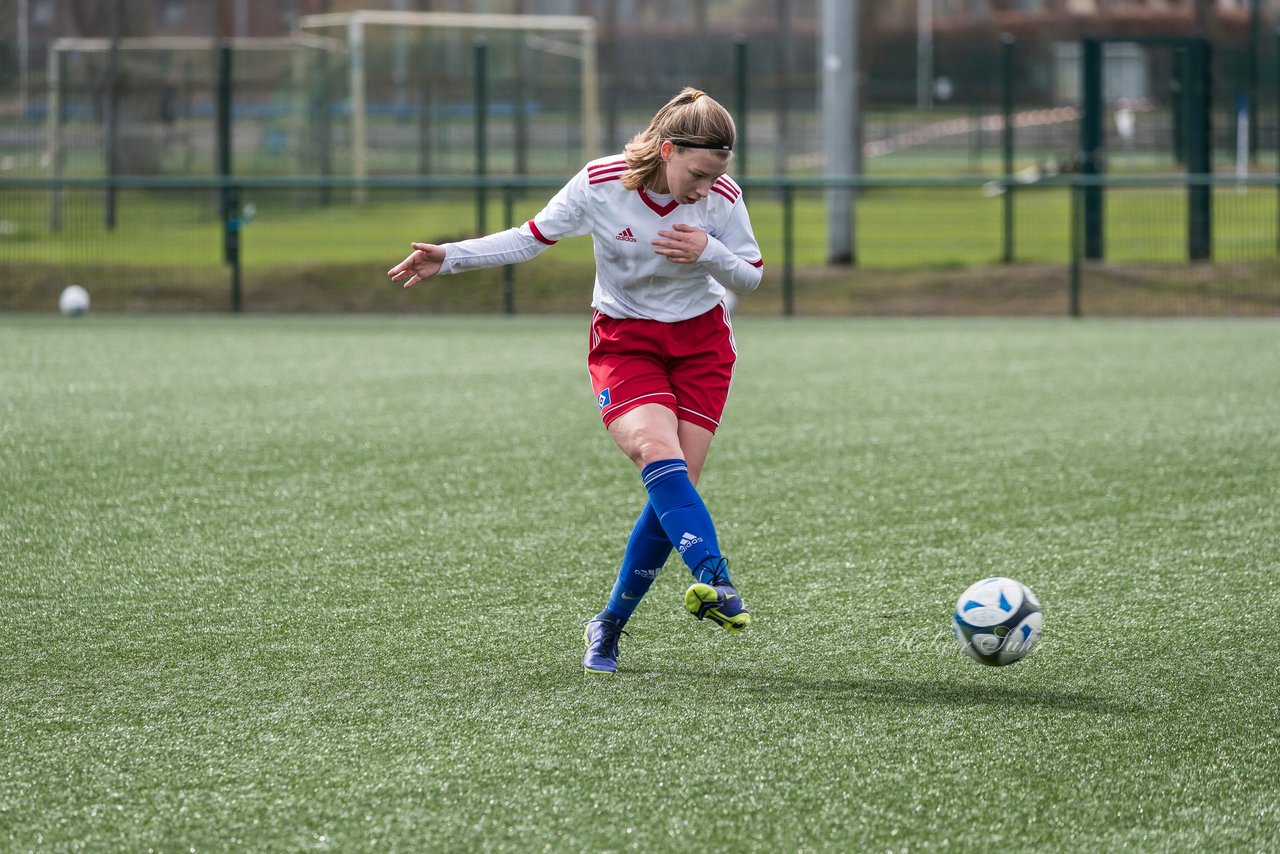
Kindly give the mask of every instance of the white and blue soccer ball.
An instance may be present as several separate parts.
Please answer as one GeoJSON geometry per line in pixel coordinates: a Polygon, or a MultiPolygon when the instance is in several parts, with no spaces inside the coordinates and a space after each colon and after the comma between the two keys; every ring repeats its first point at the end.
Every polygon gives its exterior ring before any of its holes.
{"type": "Polygon", "coordinates": [[[61,292],[59,299],[59,310],[65,316],[79,316],[88,312],[90,305],[90,298],[86,289],[79,285],[70,285],[61,292]]]}
{"type": "Polygon", "coordinates": [[[1015,663],[1030,654],[1040,639],[1043,627],[1043,617],[1039,601],[1028,587],[1010,578],[992,577],[975,583],[966,589],[958,599],[953,616],[953,627],[956,640],[968,656],[985,665],[1004,666],[1015,663]]]}

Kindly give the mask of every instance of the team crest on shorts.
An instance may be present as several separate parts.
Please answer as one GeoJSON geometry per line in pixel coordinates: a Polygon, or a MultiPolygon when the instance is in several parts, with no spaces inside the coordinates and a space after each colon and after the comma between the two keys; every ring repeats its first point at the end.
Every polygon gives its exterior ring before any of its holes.
{"type": "Polygon", "coordinates": [[[600,410],[602,410],[610,405],[610,388],[606,388],[600,392],[597,398],[600,410]]]}

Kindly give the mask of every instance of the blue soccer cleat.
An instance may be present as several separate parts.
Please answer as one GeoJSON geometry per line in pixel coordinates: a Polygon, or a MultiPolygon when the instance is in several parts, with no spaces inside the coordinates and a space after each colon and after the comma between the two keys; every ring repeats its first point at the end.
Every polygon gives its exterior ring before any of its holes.
{"type": "Polygon", "coordinates": [[[713,585],[699,582],[690,586],[685,595],[685,608],[699,620],[709,619],[730,631],[742,631],[750,625],[751,617],[736,589],[727,584],[713,585]]]}
{"type": "Polygon", "coordinates": [[[619,622],[605,612],[588,621],[584,630],[583,638],[586,649],[583,661],[584,672],[590,673],[611,674],[617,671],[617,660],[619,652],[618,643],[620,636],[628,633],[623,630],[623,623],[619,622]]]}

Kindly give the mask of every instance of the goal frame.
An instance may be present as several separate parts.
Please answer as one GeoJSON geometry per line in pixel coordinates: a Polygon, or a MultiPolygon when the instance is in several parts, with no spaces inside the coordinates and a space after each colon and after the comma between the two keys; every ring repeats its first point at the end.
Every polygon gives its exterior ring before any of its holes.
{"type": "Polygon", "coordinates": [[[353,12],[310,15],[299,18],[296,26],[299,31],[346,28],[351,102],[352,176],[354,180],[354,202],[361,205],[366,199],[368,134],[365,47],[365,31],[367,26],[408,27],[451,30],[554,32],[573,33],[580,39],[582,138],[584,162],[594,158],[599,135],[599,115],[597,53],[597,23],[593,17],[562,15],[517,15],[473,13],[426,12],[361,10],[353,12]]]}

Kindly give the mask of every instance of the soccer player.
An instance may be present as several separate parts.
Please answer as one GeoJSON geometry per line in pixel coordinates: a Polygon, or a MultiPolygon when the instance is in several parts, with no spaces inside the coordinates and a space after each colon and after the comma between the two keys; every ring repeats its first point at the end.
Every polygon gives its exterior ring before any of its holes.
{"type": "Polygon", "coordinates": [[[637,465],[648,499],[634,526],[606,607],[586,624],[583,668],[589,673],[613,673],[617,670],[618,642],[626,623],[675,548],[695,579],[685,594],[685,608],[699,619],[709,619],[733,632],[747,628],[751,618],[734,585],[710,515],[695,487],[726,403],[736,356],[725,294],[755,291],[762,278],[762,259],[738,185],[725,174],[736,138],[735,123],[727,110],[701,90],[687,87],[655,114],[648,127],[625,146],[625,153],[591,161],[561,189],[537,215],[522,226],[483,237],[446,244],[412,243],[413,252],[387,274],[406,288],[432,276],[530,260],[563,238],[591,234],[596,265],[588,367],[604,423],[615,443],[637,465]]]}

